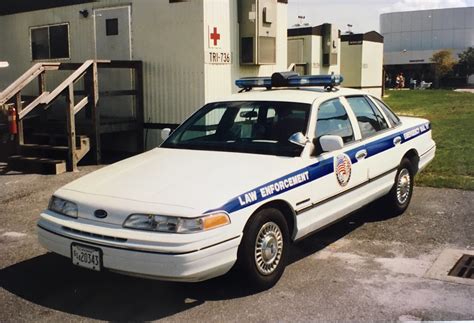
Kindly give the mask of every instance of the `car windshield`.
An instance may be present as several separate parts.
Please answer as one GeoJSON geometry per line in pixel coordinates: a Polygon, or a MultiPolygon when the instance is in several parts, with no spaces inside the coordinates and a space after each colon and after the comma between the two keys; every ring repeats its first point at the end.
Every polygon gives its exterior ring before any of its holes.
{"type": "Polygon", "coordinates": [[[171,136],[160,146],[166,148],[174,148],[248,153],[284,156],[299,156],[303,148],[287,141],[292,134],[300,132],[306,135],[311,105],[302,103],[284,102],[251,101],[227,102],[212,103],[205,106],[174,131],[171,136]]]}

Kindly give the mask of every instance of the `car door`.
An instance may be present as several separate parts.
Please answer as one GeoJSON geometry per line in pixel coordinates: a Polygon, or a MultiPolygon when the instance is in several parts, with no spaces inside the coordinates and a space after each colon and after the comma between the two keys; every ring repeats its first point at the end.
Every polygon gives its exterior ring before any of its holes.
{"type": "Polygon", "coordinates": [[[363,144],[359,141],[360,136],[355,119],[347,110],[340,98],[334,98],[319,104],[314,136],[314,150],[308,168],[312,181],[310,185],[310,198],[302,202],[297,209],[298,217],[298,238],[334,221],[348,212],[352,207],[351,201],[345,196],[367,181],[367,166],[364,160],[365,152],[363,144]],[[320,138],[325,135],[334,135],[339,136],[343,139],[344,145],[342,149],[330,152],[321,151],[320,138]]]}
{"type": "Polygon", "coordinates": [[[348,103],[357,120],[361,135],[367,154],[366,159],[366,163],[368,171],[368,179],[372,181],[391,173],[395,171],[400,161],[400,149],[401,137],[395,128],[391,126],[382,112],[367,96],[361,95],[345,97],[348,103]]]}

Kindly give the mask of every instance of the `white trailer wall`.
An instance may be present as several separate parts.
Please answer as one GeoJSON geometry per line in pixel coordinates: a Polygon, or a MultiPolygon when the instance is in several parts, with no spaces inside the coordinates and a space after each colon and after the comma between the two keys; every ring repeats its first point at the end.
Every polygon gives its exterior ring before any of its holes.
{"type": "MultiPolygon", "coordinates": [[[[7,40],[1,42],[0,52],[10,63],[10,67],[4,70],[0,79],[0,88],[4,88],[30,67],[32,64],[29,31],[30,27],[69,22],[70,59],[65,61],[80,62],[95,57],[94,24],[93,10],[98,8],[115,7],[131,4],[132,48],[132,59],[144,61],[144,87],[145,121],[159,123],[179,123],[191,112],[192,108],[200,106],[204,101],[204,85],[203,78],[204,70],[203,31],[202,27],[203,7],[202,0],[195,0],[188,2],[169,3],[169,1],[134,1],[104,0],[97,2],[15,14],[0,17],[0,29],[3,36],[8,35],[7,40]],[[91,13],[88,18],[82,18],[78,11],[86,9],[91,13]]],[[[58,79],[54,80],[48,79],[49,88],[58,83],[58,79]]],[[[149,136],[149,147],[158,144],[152,141],[155,136],[149,136]]]]}
{"type": "Polygon", "coordinates": [[[204,68],[205,80],[205,102],[207,102],[227,96],[232,93],[236,93],[238,89],[235,85],[235,80],[247,76],[269,76],[274,72],[287,70],[287,39],[286,35],[287,25],[287,5],[283,3],[277,3],[277,16],[276,21],[277,25],[276,48],[276,64],[268,65],[240,65],[240,61],[239,57],[240,49],[238,15],[238,0],[204,0],[204,24],[203,24],[204,36],[203,42],[204,46],[203,52],[208,53],[208,30],[214,26],[219,26],[220,40],[220,51],[231,53],[231,64],[212,64],[207,61],[204,68]]]}
{"type": "MultiPolygon", "coordinates": [[[[103,0],[95,2],[15,14],[0,17],[0,37],[5,38],[0,43],[0,59],[10,61],[10,67],[1,71],[0,89],[5,88],[32,65],[30,38],[30,27],[69,22],[70,59],[61,61],[82,62],[95,56],[94,9],[131,5],[131,39],[133,60],[142,60],[144,64],[144,90],[145,122],[161,125],[181,123],[188,115],[208,101],[237,92],[234,81],[243,76],[269,75],[276,71],[287,70],[287,43],[286,39],[287,21],[287,4],[278,2],[277,7],[276,65],[248,66],[240,66],[239,55],[238,0],[196,0],[171,3],[167,0],[103,0]],[[232,64],[208,64],[205,59],[209,35],[208,27],[216,24],[220,27],[222,45],[230,51],[232,56],[232,64]],[[82,17],[79,12],[86,9],[90,12],[87,18],[82,17]]],[[[153,147],[160,143],[159,131],[149,129],[147,148],[153,147]]],[[[48,79],[49,90],[67,76],[65,71],[62,76],[48,79]]],[[[36,89],[36,83],[31,89],[32,94],[36,89]]]]}
{"type": "Polygon", "coordinates": [[[343,35],[341,38],[341,73],[344,78],[343,86],[345,87],[361,89],[380,98],[382,96],[383,74],[383,51],[384,45],[382,36],[376,32],[372,31],[364,34],[357,34],[343,35]]]}

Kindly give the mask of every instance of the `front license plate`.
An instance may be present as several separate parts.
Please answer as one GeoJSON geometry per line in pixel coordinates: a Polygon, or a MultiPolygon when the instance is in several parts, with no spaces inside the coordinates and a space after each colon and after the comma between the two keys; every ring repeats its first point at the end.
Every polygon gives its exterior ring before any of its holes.
{"type": "Polygon", "coordinates": [[[71,254],[72,264],[97,271],[101,271],[102,257],[101,251],[100,249],[82,245],[73,243],[71,246],[71,254]]]}

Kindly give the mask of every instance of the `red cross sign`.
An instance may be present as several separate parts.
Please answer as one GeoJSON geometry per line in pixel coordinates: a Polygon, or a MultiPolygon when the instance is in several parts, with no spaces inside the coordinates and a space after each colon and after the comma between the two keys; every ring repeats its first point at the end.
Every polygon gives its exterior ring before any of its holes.
{"type": "Polygon", "coordinates": [[[210,38],[213,42],[213,46],[217,46],[218,44],[218,40],[220,40],[220,35],[217,30],[217,27],[213,27],[213,31],[214,32],[210,33],[210,38]]]}

